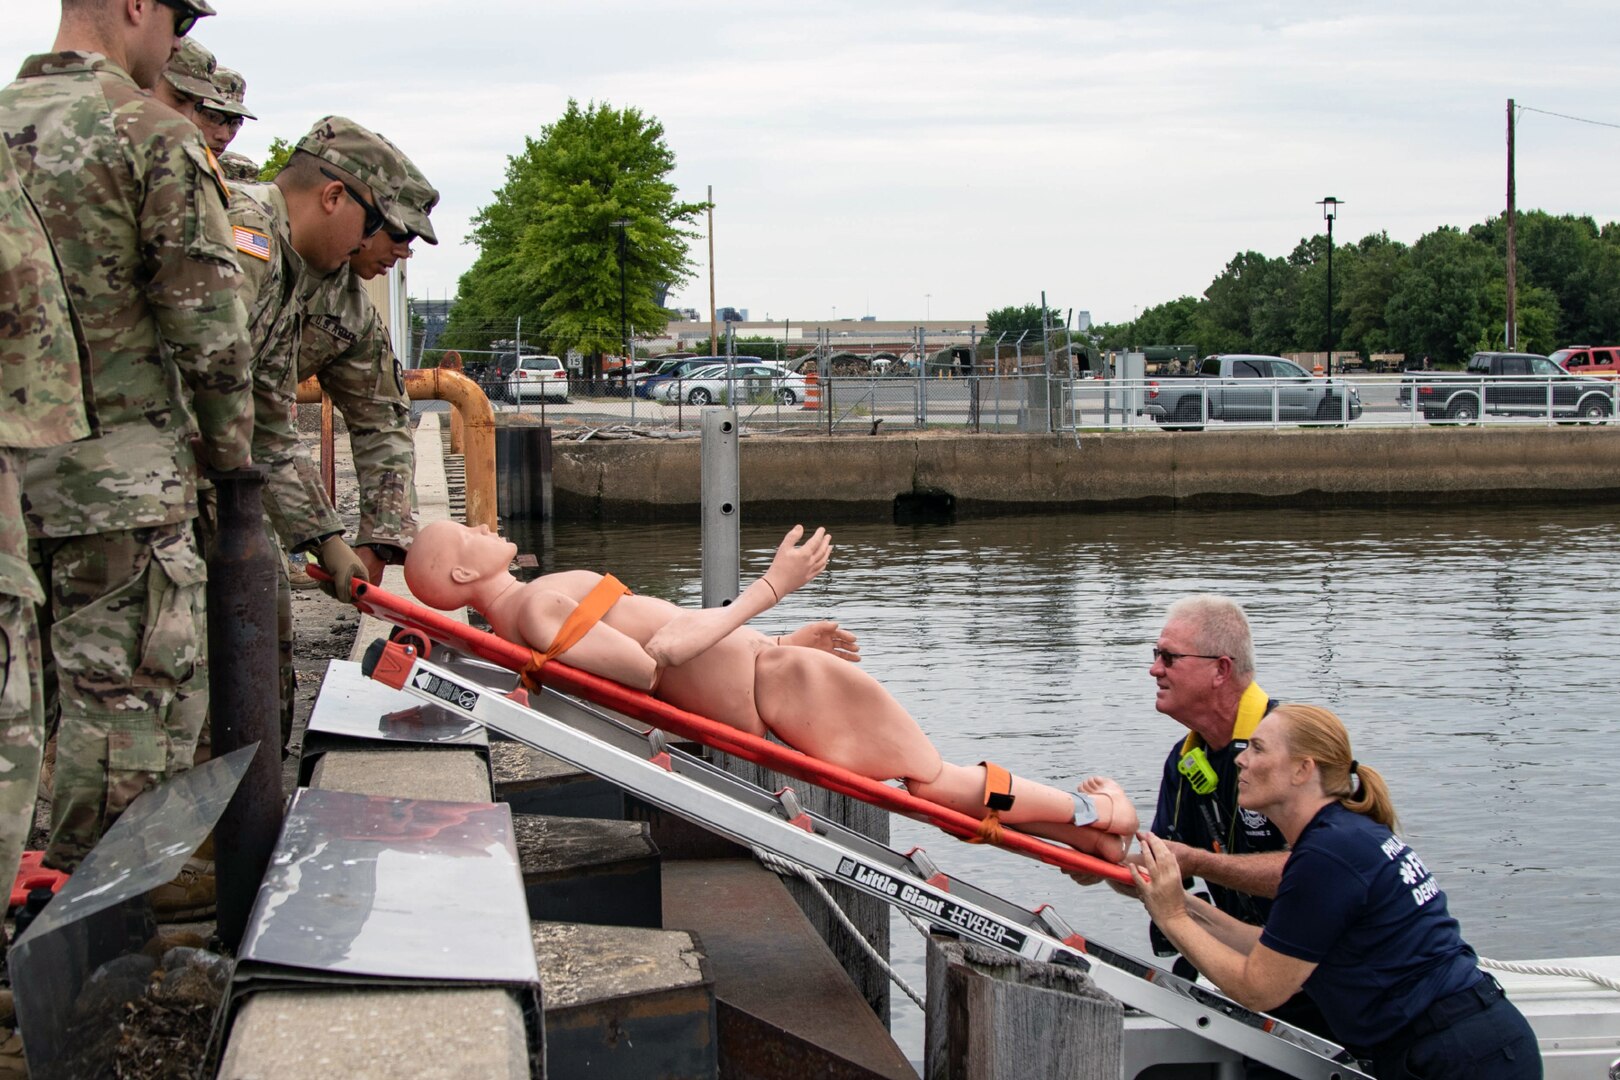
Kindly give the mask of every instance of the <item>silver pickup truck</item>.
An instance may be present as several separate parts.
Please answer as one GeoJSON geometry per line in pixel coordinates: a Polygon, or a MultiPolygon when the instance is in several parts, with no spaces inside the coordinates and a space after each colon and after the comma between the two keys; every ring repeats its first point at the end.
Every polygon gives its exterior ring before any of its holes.
{"type": "Polygon", "coordinates": [[[1362,405],[1356,387],[1342,380],[1314,377],[1294,362],[1277,356],[1228,354],[1205,357],[1191,374],[1157,377],[1148,382],[1141,411],[1168,429],[1198,431],[1210,420],[1262,422],[1306,422],[1341,423],[1361,417],[1362,405]]]}

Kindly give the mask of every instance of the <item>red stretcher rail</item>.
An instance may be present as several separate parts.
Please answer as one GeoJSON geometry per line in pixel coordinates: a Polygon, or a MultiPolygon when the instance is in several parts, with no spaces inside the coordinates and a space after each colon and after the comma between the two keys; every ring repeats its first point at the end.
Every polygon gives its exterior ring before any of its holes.
{"type": "MultiPolygon", "coordinates": [[[[539,671],[541,684],[616,711],[628,717],[794,777],[932,825],[962,840],[981,842],[980,820],[891,786],[659,700],[644,693],[552,659],[539,671]]],[[[353,603],[359,610],[521,674],[530,663],[531,650],[370,584],[356,582],[353,603]]],[[[994,845],[1057,867],[1131,884],[1127,868],[1017,831],[1006,825],[994,845]]],[[[325,577],[316,566],[308,567],[312,576],[325,577]]]]}

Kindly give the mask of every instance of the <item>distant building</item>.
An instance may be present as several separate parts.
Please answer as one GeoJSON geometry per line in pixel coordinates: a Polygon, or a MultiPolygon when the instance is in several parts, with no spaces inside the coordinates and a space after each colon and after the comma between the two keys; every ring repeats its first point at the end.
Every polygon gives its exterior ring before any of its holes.
{"type": "Polygon", "coordinates": [[[1085,332],[1090,330],[1092,326],[1092,319],[1090,311],[1079,311],[1075,313],[1076,315],[1076,329],[1080,332],[1085,332]]]}
{"type": "Polygon", "coordinates": [[[727,306],[723,306],[716,309],[716,318],[722,322],[748,322],[748,310],[727,306]]]}

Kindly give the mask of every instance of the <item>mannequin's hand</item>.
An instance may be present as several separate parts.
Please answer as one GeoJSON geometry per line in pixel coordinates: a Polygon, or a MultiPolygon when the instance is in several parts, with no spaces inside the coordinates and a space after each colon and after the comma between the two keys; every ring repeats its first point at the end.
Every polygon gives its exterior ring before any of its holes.
{"type": "Polygon", "coordinates": [[[804,626],[790,634],[782,635],[779,639],[780,644],[819,649],[851,662],[860,663],[859,648],[855,634],[840,628],[835,621],[818,621],[804,626]]]}
{"type": "Polygon", "coordinates": [[[820,527],[802,544],[797,543],[804,534],[804,526],[796,525],[788,532],[779,546],[771,565],[764,577],[780,599],[809,583],[825,568],[830,557],[831,537],[820,527]]]}

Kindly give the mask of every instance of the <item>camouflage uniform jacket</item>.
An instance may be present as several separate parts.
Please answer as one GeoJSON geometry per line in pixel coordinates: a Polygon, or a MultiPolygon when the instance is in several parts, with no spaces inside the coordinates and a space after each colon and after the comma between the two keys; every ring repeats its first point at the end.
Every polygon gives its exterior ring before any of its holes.
{"type": "Polygon", "coordinates": [[[270,467],[263,501],[271,522],[287,550],[307,549],[326,536],[342,532],[342,524],[327,497],[314,462],[296,431],[297,356],[302,294],[308,287],[303,261],[293,247],[286,203],[282,192],[273,184],[232,184],[229,216],[243,273],[242,298],[248,313],[249,337],[252,344],[253,462],[270,467]]]}
{"type": "Polygon", "coordinates": [[[0,91],[0,127],[22,179],[52,239],[90,350],[96,437],[32,453],[24,479],[24,509],[30,535],[57,537],[109,532],[183,521],[195,514],[195,467],[189,438],[200,430],[210,465],[234,469],[246,463],[250,436],[245,319],[237,292],[240,276],[225,215],[226,190],[195,127],[139,89],[123,70],[99,54],[60,53],[30,57],[14,83],[0,91]]]}
{"type": "Polygon", "coordinates": [[[321,280],[307,304],[299,357],[299,380],[314,376],[342,414],[349,431],[360,496],[360,524],[356,544],[379,544],[404,549],[416,532],[410,501],[414,467],[413,444],[409,429],[410,407],[401,369],[382,319],[357,276],[346,268],[321,280]]]}
{"type": "MultiPolygon", "coordinates": [[[[0,448],[32,448],[58,445],[89,436],[91,428],[84,404],[84,371],[90,357],[69,304],[51,242],[23,187],[5,142],[0,140],[0,448]]],[[[34,604],[45,598],[28,563],[26,531],[21,518],[19,476],[0,477],[0,490],[9,493],[0,508],[0,595],[25,597],[34,604]]],[[[2,470],[20,464],[20,454],[0,464],[2,470]]]]}

